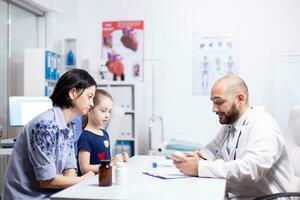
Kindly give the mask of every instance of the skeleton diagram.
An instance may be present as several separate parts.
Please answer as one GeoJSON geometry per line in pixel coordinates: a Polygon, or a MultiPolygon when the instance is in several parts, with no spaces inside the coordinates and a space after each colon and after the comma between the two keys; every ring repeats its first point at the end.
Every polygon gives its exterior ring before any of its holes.
{"type": "Polygon", "coordinates": [[[207,56],[205,56],[203,57],[202,68],[201,74],[202,82],[202,93],[204,94],[208,94],[208,90],[209,78],[209,70],[208,72],[209,63],[207,59],[207,56]]]}
{"type": "Polygon", "coordinates": [[[227,75],[234,74],[234,63],[232,57],[233,56],[229,56],[228,58],[227,65],[227,75]]]}

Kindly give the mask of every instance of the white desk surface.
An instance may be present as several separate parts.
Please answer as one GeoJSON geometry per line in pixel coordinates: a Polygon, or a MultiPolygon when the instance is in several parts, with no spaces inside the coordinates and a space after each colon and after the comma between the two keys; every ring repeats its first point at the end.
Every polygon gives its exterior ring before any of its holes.
{"type": "Polygon", "coordinates": [[[111,187],[98,187],[98,175],[94,176],[83,182],[61,191],[51,196],[51,200],[76,199],[84,199],[93,200],[97,199],[116,200],[135,199],[140,200],[161,199],[180,200],[185,199],[192,200],[196,199],[211,200],[223,200],[224,198],[226,181],[223,179],[216,179],[192,177],[177,179],[168,179],[166,180],[142,174],[142,172],[147,171],[151,166],[152,160],[165,159],[161,156],[135,156],[130,159],[128,167],[128,180],[127,184],[122,186],[113,184],[111,187]]]}

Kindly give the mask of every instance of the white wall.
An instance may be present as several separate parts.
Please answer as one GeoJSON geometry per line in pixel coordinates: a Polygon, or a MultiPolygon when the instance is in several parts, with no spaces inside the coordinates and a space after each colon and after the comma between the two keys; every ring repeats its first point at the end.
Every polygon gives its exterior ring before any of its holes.
{"type": "MultiPolygon", "coordinates": [[[[213,138],[219,128],[217,117],[211,111],[211,104],[208,96],[192,96],[192,36],[193,32],[238,32],[239,55],[238,62],[240,75],[248,84],[250,91],[250,101],[252,105],[263,104],[268,112],[272,112],[272,101],[271,97],[273,65],[272,60],[274,54],[300,53],[300,41],[298,37],[300,33],[300,12],[300,1],[294,0],[249,0],[245,1],[231,0],[224,1],[210,0],[153,0],[149,1],[131,0],[120,0],[116,1],[108,0],[78,0],[77,23],[72,24],[76,27],[78,58],[78,63],[84,60],[89,60],[90,67],[99,66],[101,51],[101,25],[102,21],[125,20],[145,20],[145,58],[162,60],[164,64],[164,79],[161,83],[161,90],[158,104],[160,109],[158,113],[163,115],[165,126],[165,131],[167,139],[175,137],[181,139],[199,142],[205,144],[213,138]]],[[[141,104],[146,113],[139,119],[142,126],[139,130],[140,146],[140,153],[146,153],[148,141],[147,128],[147,120],[151,113],[151,103],[149,94],[150,86],[150,73],[146,73],[144,78],[147,82],[144,86],[147,95],[144,99],[142,93],[140,97],[141,101],[145,100],[145,104],[141,104]]],[[[68,35],[68,29],[63,29],[64,34],[68,35]]],[[[69,9],[69,14],[75,13],[69,9]]]]}

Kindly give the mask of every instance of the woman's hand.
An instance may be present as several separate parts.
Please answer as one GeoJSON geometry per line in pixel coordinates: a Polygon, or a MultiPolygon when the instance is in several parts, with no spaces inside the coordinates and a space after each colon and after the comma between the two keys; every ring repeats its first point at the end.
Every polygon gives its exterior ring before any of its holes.
{"type": "Polygon", "coordinates": [[[80,177],[84,180],[85,180],[89,178],[90,177],[95,176],[95,173],[91,171],[88,172],[80,177]]]}

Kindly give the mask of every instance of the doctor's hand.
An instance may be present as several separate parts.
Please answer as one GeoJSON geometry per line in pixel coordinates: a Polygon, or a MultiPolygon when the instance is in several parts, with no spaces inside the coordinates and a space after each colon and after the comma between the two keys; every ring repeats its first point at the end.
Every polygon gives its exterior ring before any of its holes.
{"type": "Polygon", "coordinates": [[[201,159],[206,160],[207,160],[200,151],[197,151],[193,152],[188,152],[184,154],[188,157],[195,157],[193,156],[198,157],[201,159]]]}
{"type": "Polygon", "coordinates": [[[198,155],[194,154],[186,154],[186,156],[184,156],[174,154],[172,155],[173,159],[173,162],[177,169],[178,168],[183,174],[193,176],[198,176],[198,161],[201,159],[198,155]]]}

